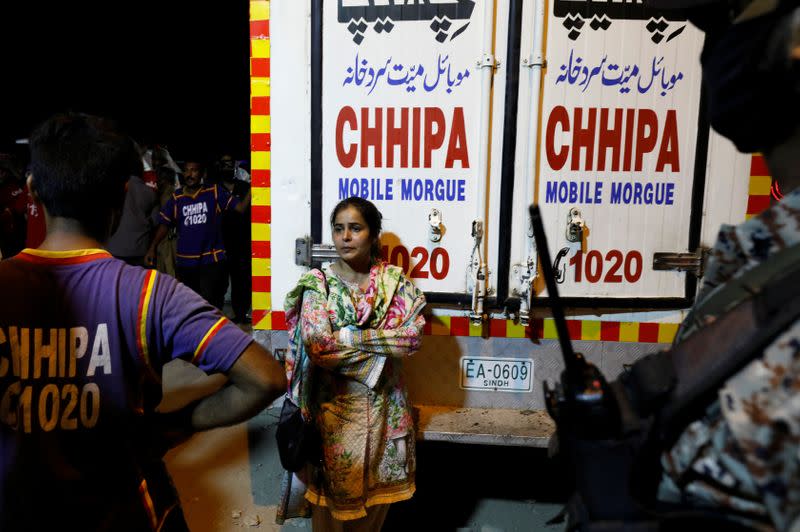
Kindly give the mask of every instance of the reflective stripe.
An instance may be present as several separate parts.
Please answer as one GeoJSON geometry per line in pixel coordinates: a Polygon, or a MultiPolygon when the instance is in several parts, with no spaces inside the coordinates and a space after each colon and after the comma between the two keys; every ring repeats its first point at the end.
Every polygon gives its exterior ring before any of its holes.
{"type": "Polygon", "coordinates": [[[187,258],[199,258],[203,256],[220,254],[226,251],[222,249],[213,249],[198,255],[189,255],[176,253],[176,257],[187,258]]]}
{"type": "Polygon", "coordinates": [[[138,332],[137,337],[137,346],[146,369],[150,377],[157,381],[161,380],[153,369],[149,356],[149,347],[147,339],[147,321],[153,289],[154,289],[157,270],[148,270],[145,277],[141,292],[137,317],[138,332]]]}
{"type": "Polygon", "coordinates": [[[192,363],[196,365],[199,361],[208,344],[211,340],[221,328],[227,320],[225,317],[222,317],[210,328],[201,341],[196,350],[192,359],[192,363]]]}

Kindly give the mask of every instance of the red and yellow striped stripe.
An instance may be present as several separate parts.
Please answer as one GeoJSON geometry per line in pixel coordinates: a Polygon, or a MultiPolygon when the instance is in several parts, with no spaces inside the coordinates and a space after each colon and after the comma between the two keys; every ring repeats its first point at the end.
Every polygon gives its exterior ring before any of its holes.
{"type": "MultiPolygon", "coordinates": [[[[669,343],[674,339],[679,325],[675,323],[621,322],[592,320],[567,320],[567,327],[572,340],[595,341],[669,343]]],[[[531,337],[531,331],[534,339],[557,339],[557,335],[554,320],[547,318],[533,320],[532,326],[523,326],[511,320],[490,319],[488,329],[489,337],[506,338],[524,338],[531,337]]],[[[423,334],[433,336],[483,336],[483,328],[472,324],[468,318],[463,316],[445,316],[427,315],[423,334]]],[[[273,329],[286,330],[285,316],[284,312],[273,312],[273,329]]]]}
{"type": "Polygon", "coordinates": [[[217,333],[220,330],[227,320],[225,317],[222,317],[209,329],[202,339],[195,351],[192,360],[192,364],[198,364],[205,350],[210,342],[217,333]]]}
{"type": "Polygon", "coordinates": [[[137,314],[137,332],[136,337],[138,349],[145,368],[149,377],[156,381],[160,381],[158,375],[153,368],[150,360],[149,351],[149,345],[147,337],[147,330],[148,316],[157,274],[157,270],[147,270],[145,276],[140,295],[139,304],[137,314]]]}
{"type": "Polygon", "coordinates": [[[270,35],[269,31],[270,3],[264,0],[250,1],[250,67],[251,89],[250,93],[252,206],[251,211],[252,259],[252,321],[254,329],[274,329],[272,308],[271,291],[271,137],[270,110],[270,35]]]}
{"type": "MultiPolygon", "coordinates": [[[[673,340],[679,324],[669,323],[619,322],[594,320],[566,320],[571,340],[593,341],[668,343],[673,340]]],[[[488,329],[489,337],[510,338],[558,339],[554,319],[534,319],[531,325],[523,326],[511,320],[490,319],[488,329]]],[[[436,336],[482,336],[484,328],[472,324],[467,317],[453,316],[427,316],[425,334],[436,336]]]]}
{"type": "Polygon", "coordinates": [[[763,156],[760,154],[752,154],[751,163],[748,200],[746,210],[745,219],[749,219],[759,214],[770,206],[770,188],[772,184],[770,173],[763,156]]]}

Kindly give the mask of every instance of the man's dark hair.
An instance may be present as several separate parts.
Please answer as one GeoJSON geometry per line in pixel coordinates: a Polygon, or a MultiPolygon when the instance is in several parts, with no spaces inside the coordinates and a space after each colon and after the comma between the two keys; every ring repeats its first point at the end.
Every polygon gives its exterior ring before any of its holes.
{"type": "Polygon", "coordinates": [[[200,166],[201,170],[205,170],[209,167],[208,163],[207,158],[198,153],[190,153],[185,157],[181,166],[185,168],[186,165],[190,163],[196,164],[200,166]]]}
{"type": "Polygon", "coordinates": [[[142,161],[132,140],[118,131],[113,122],[104,118],[79,113],[66,113],[53,116],[36,128],[30,138],[32,187],[47,211],[52,216],[77,220],[88,235],[101,241],[107,239],[113,213],[121,208],[124,201],[125,185],[130,175],[142,175],[142,161]]]}
{"type": "Polygon", "coordinates": [[[375,260],[380,257],[381,252],[379,235],[382,229],[382,215],[375,205],[371,202],[360,197],[354,196],[340,201],[334,208],[331,214],[330,220],[331,228],[334,225],[337,214],[342,210],[348,207],[352,207],[356,209],[364,219],[369,229],[372,241],[371,250],[371,258],[375,260]]]}

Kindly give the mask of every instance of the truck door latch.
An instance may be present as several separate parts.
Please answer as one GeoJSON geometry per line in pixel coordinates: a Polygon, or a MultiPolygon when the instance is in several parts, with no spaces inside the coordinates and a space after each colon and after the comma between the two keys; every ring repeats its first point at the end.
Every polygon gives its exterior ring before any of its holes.
{"type": "Polygon", "coordinates": [[[568,214],[566,236],[567,241],[572,242],[581,242],[585,225],[584,220],[582,219],[580,210],[576,208],[571,208],[568,214]]]}
{"type": "Polygon", "coordinates": [[[702,277],[704,261],[708,251],[706,248],[699,248],[696,252],[684,253],[656,252],[653,256],[653,261],[652,268],[656,271],[682,271],[691,273],[698,277],[702,277]]]}
{"type": "Polygon", "coordinates": [[[442,219],[441,212],[437,209],[433,208],[428,216],[428,220],[430,227],[430,235],[429,237],[432,242],[438,242],[441,240],[443,233],[442,228],[442,219]]]}
{"type": "Polygon", "coordinates": [[[299,266],[311,267],[319,265],[323,262],[330,262],[339,258],[335,248],[332,244],[314,244],[310,236],[295,239],[295,264],[299,266]]]}

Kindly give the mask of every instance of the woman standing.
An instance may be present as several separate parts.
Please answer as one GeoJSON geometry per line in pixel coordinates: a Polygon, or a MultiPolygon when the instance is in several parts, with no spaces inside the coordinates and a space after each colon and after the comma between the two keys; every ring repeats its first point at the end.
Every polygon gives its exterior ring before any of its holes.
{"type": "Polygon", "coordinates": [[[371,202],[360,198],[342,200],[330,215],[333,238],[339,259],[322,270],[313,270],[304,275],[285,302],[291,349],[286,362],[287,375],[292,383],[291,395],[298,403],[306,419],[313,416],[321,433],[323,452],[320,474],[312,474],[305,497],[312,505],[313,530],[380,530],[390,503],[410,499],[414,492],[415,442],[410,406],[402,378],[402,359],[419,349],[424,323],[421,311],[425,304],[424,296],[403,274],[401,269],[380,260],[381,214],[371,202]]]}

